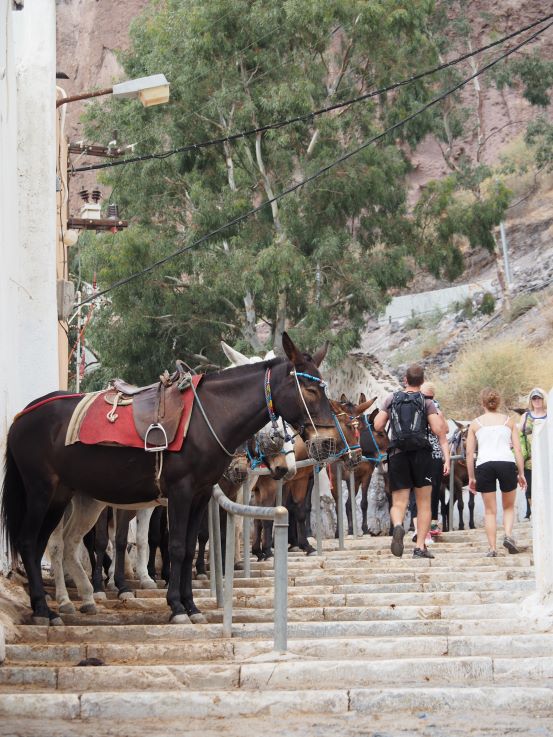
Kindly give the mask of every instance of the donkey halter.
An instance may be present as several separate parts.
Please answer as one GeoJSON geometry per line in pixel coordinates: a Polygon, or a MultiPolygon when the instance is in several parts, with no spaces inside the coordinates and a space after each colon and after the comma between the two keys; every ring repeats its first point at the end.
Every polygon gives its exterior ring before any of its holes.
{"type": "MultiPolygon", "coordinates": [[[[359,426],[362,424],[368,430],[374,445],[378,452],[378,456],[374,457],[362,455],[361,461],[370,461],[378,464],[387,459],[387,454],[381,451],[376,441],[373,430],[365,415],[362,413],[358,415],[350,415],[344,411],[334,415],[337,420],[337,416],[346,415],[352,423],[357,437],[360,439],[360,435],[359,426]]],[[[360,444],[349,447],[342,434],[341,427],[337,424],[338,430],[346,447],[340,454],[341,455],[348,452],[348,447],[352,449],[360,449],[360,444]]]]}

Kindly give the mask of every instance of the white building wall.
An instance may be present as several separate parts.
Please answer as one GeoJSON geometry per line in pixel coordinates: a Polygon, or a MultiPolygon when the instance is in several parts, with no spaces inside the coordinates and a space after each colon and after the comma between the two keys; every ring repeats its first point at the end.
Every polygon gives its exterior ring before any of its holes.
{"type": "MultiPolygon", "coordinates": [[[[20,11],[14,11],[12,0],[0,0],[0,346],[0,452],[3,460],[7,431],[15,413],[34,398],[58,388],[56,280],[55,125],[55,0],[33,0],[20,11]]],[[[0,543],[0,570],[6,567],[4,545],[0,543]]],[[[3,470],[3,461],[0,465],[0,481],[3,470]]]]}

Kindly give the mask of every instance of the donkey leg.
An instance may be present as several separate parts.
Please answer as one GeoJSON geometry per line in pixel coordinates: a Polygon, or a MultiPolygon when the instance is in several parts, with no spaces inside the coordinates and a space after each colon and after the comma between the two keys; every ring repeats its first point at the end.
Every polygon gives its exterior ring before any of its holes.
{"type": "MultiPolygon", "coordinates": [[[[185,556],[183,562],[183,567],[180,585],[181,601],[192,623],[207,623],[207,620],[197,607],[193,599],[192,578],[192,567],[194,558],[198,529],[206,512],[207,506],[209,499],[209,495],[205,494],[199,503],[191,511],[189,516],[185,547],[185,556]]],[[[228,564],[233,566],[233,561],[228,561],[228,564]]]]}
{"type": "Polygon", "coordinates": [[[454,497],[457,502],[459,517],[459,525],[458,529],[461,531],[465,529],[464,524],[463,514],[464,510],[464,503],[463,499],[462,486],[458,485],[456,481],[455,486],[455,495],[454,497]]]}
{"type": "Polygon", "coordinates": [[[138,510],[136,516],[136,522],[137,530],[136,535],[137,555],[136,572],[140,585],[141,589],[153,589],[157,588],[155,580],[151,578],[148,572],[148,565],[149,551],[148,538],[150,522],[154,507],[138,510]]]}
{"type": "MultiPolygon", "coordinates": [[[[37,563],[41,567],[41,561],[47,546],[48,541],[52,533],[62,520],[65,508],[70,497],[70,492],[66,491],[65,495],[51,503],[48,510],[40,530],[39,537],[37,543],[37,563]]],[[[50,624],[55,625],[61,625],[64,623],[58,615],[54,613],[49,615],[50,624]]]]}
{"type": "Polygon", "coordinates": [[[148,532],[148,544],[149,548],[148,569],[149,576],[155,581],[157,580],[156,563],[156,557],[157,551],[161,546],[161,515],[164,510],[160,507],[155,507],[153,511],[150,521],[148,532]]]}
{"type": "Polygon", "coordinates": [[[368,534],[369,532],[368,524],[367,520],[368,506],[368,485],[363,484],[361,488],[362,495],[361,496],[362,527],[363,534],[368,534]]]}
{"type": "Polygon", "coordinates": [[[63,517],[53,532],[47,545],[47,549],[50,557],[55,586],[55,597],[58,604],[59,613],[75,613],[75,608],[69,597],[66,586],[63,565],[63,558],[64,550],[63,537],[64,519],[63,517]]]}
{"type": "Polygon", "coordinates": [[[106,599],[105,587],[104,586],[105,560],[107,556],[107,548],[109,540],[108,531],[108,517],[110,513],[110,507],[105,507],[100,514],[93,529],[94,535],[94,552],[95,561],[92,574],[93,594],[95,600],[101,600],[106,599]]]}
{"type": "Polygon", "coordinates": [[[474,513],[475,507],[475,494],[470,494],[468,502],[469,514],[469,529],[475,529],[474,513]]]}
{"type": "Polygon", "coordinates": [[[252,554],[257,557],[258,561],[262,560],[262,521],[255,519],[254,522],[254,537],[252,547],[252,554]]]}
{"type": "Polygon", "coordinates": [[[74,581],[82,603],[79,611],[89,614],[96,614],[96,607],[93,594],[93,588],[83,567],[80,558],[82,539],[83,535],[92,528],[105,505],[104,503],[87,497],[81,494],[76,494],[73,499],[73,509],[64,531],[64,567],[74,581]]]}
{"type": "Polygon", "coordinates": [[[126,585],[125,566],[125,559],[130,521],[134,516],[134,512],[129,510],[115,509],[116,532],[115,541],[115,563],[114,582],[118,592],[118,597],[121,599],[133,598],[135,593],[126,585]]]}
{"type": "Polygon", "coordinates": [[[207,574],[205,562],[205,553],[207,542],[209,538],[209,528],[207,510],[206,510],[203,515],[200,523],[198,535],[198,552],[196,558],[196,579],[203,580],[207,580],[207,574]]]}
{"type": "MultiPolygon", "coordinates": [[[[185,559],[188,524],[191,511],[191,504],[189,496],[191,492],[190,485],[184,480],[169,489],[168,518],[168,523],[170,531],[169,542],[170,572],[166,598],[171,611],[170,622],[179,624],[190,622],[186,609],[181,600],[181,580],[184,576],[183,565],[185,559]]],[[[192,561],[190,567],[190,582],[192,578],[192,561]]],[[[196,540],[195,536],[193,543],[195,548],[196,540]]]]}
{"type": "Polygon", "coordinates": [[[263,538],[263,542],[261,551],[262,559],[267,560],[273,557],[272,539],[273,537],[273,522],[270,520],[265,520],[262,522],[263,538]]]}

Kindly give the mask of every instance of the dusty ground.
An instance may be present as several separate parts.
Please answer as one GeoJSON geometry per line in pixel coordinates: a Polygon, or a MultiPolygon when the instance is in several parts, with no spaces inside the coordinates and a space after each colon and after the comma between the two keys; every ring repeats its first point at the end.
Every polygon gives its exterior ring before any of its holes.
{"type": "Polygon", "coordinates": [[[85,722],[75,722],[22,720],[16,724],[0,723],[0,736],[5,737],[118,737],[165,737],[196,736],[201,737],[263,737],[502,737],[506,735],[525,737],[553,737],[553,720],[530,715],[526,718],[487,718],[480,715],[476,717],[443,714],[438,717],[422,713],[394,717],[386,715],[382,717],[352,714],[330,717],[305,716],[301,718],[277,719],[269,715],[253,719],[217,719],[190,721],[184,726],[181,721],[142,720],[134,722],[107,723],[103,721],[85,722]]]}

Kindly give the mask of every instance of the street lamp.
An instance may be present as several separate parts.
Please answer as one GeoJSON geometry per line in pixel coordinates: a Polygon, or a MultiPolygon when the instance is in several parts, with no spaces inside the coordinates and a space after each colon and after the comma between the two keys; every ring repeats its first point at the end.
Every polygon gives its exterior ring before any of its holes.
{"type": "Polygon", "coordinates": [[[91,92],[73,96],[60,98],[56,102],[56,107],[72,102],[110,94],[119,98],[138,98],[144,107],[148,107],[169,102],[169,83],[163,73],[150,76],[124,82],[117,84],[112,87],[102,89],[95,92],[91,92]]]}

